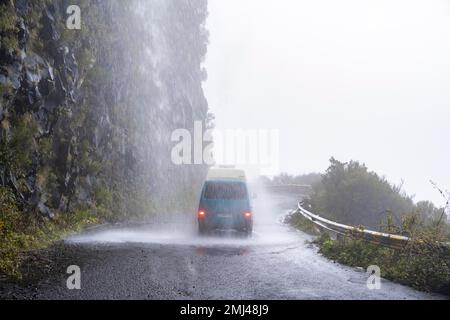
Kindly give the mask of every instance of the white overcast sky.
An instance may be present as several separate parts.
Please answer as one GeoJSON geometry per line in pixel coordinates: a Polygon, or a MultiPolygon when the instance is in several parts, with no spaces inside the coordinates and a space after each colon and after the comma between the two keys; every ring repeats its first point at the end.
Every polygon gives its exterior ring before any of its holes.
{"type": "Polygon", "coordinates": [[[216,116],[217,128],[272,128],[280,130],[280,170],[294,174],[325,171],[332,155],[341,161],[358,160],[397,185],[404,178],[407,193],[416,195],[415,200],[429,199],[442,205],[441,198],[429,183],[430,178],[446,189],[450,189],[450,0],[209,0],[209,16],[207,26],[210,33],[210,44],[205,65],[208,72],[208,79],[204,86],[211,110],[216,116]]]}

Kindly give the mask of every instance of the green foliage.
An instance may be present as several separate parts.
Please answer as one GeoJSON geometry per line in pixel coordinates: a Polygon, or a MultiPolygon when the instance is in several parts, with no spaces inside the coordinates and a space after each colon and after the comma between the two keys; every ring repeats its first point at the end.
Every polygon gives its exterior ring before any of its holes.
{"type": "Polygon", "coordinates": [[[293,212],[286,217],[285,222],[300,230],[301,230],[309,234],[316,235],[320,235],[320,232],[317,228],[312,221],[309,220],[304,217],[299,213],[295,212],[293,212]]]}
{"type": "Polygon", "coordinates": [[[59,186],[58,183],[57,177],[53,169],[49,166],[40,166],[36,174],[36,185],[41,192],[43,193],[52,194],[57,191],[59,186]]]}
{"type": "MultiPolygon", "coordinates": [[[[37,126],[36,122],[31,114],[27,113],[23,115],[15,117],[12,121],[11,125],[15,127],[14,132],[10,140],[3,139],[0,143],[0,167],[9,168],[14,173],[19,176],[24,175],[31,164],[33,155],[37,150],[38,146],[35,137],[37,130],[37,126]]],[[[10,126],[8,120],[2,120],[2,126],[6,125],[10,126]]]]}
{"type": "MultiPolygon", "coordinates": [[[[192,5],[186,2],[171,1],[169,5],[136,7],[140,1],[121,1],[63,0],[57,5],[51,0],[36,0],[27,2],[27,15],[23,17],[28,33],[28,40],[23,51],[28,55],[38,55],[51,69],[55,79],[56,88],[47,79],[39,85],[46,83],[58,99],[43,99],[30,106],[26,86],[14,92],[9,84],[1,85],[1,93],[7,107],[1,124],[3,134],[0,143],[0,173],[11,177],[18,183],[12,188],[17,197],[11,201],[10,215],[4,215],[1,222],[8,227],[8,239],[22,239],[15,241],[5,240],[0,260],[6,264],[1,270],[13,274],[21,254],[59,238],[65,232],[92,221],[113,221],[145,217],[168,212],[187,212],[198,200],[196,194],[202,175],[200,165],[192,170],[184,168],[169,177],[173,170],[169,159],[163,159],[168,147],[165,138],[173,128],[182,126],[194,118],[207,119],[207,104],[199,85],[202,79],[201,61],[204,57],[207,41],[204,23],[207,12],[205,2],[193,9],[192,5]],[[70,4],[80,5],[82,14],[82,30],[68,30],[65,26],[65,8],[70,4]],[[38,198],[57,216],[50,220],[30,211],[36,203],[27,200],[38,198]],[[175,101],[168,101],[166,109],[162,110],[164,99],[174,85],[190,95],[178,95],[175,101]],[[147,14],[156,24],[157,38],[150,35],[147,14]],[[181,178],[185,180],[180,189],[168,188],[172,181],[178,182],[181,178]],[[68,92],[76,101],[64,97],[68,92]],[[58,83],[64,84],[65,92],[60,89],[58,83]],[[153,57],[158,54],[162,56],[164,61],[153,57]],[[46,19],[49,13],[55,19],[46,19]],[[173,113],[178,117],[167,117],[173,113]]],[[[0,31],[3,42],[14,41],[8,47],[17,47],[19,21],[14,11],[15,1],[0,0],[0,31]]]]}
{"type": "Polygon", "coordinates": [[[0,4],[0,49],[10,49],[17,50],[19,46],[18,45],[18,34],[19,30],[17,24],[18,26],[18,19],[11,1],[7,1],[5,3],[0,4]]]}
{"type": "Polygon", "coordinates": [[[98,185],[94,190],[94,195],[95,207],[97,214],[98,218],[108,221],[114,221],[114,202],[113,204],[114,197],[111,189],[104,185],[98,185]]]}
{"type": "Polygon", "coordinates": [[[418,218],[422,224],[429,226],[436,226],[439,224],[446,224],[448,220],[445,208],[437,208],[432,202],[426,201],[421,201],[416,204],[414,212],[418,215],[418,218]]]}
{"type": "Polygon", "coordinates": [[[79,211],[63,214],[59,214],[52,220],[38,216],[32,212],[25,214],[22,213],[17,206],[15,197],[12,191],[7,187],[0,187],[0,237],[3,241],[0,241],[0,274],[5,274],[16,277],[20,277],[19,265],[24,255],[28,252],[46,247],[51,243],[72,232],[81,230],[84,227],[98,222],[98,219],[92,215],[89,211],[79,211]]]}
{"type": "Polygon", "coordinates": [[[287,185],[291,184],[302,185],[309,185],[313,186],[318,184],[321,182],[322,176],[321,174],[317,173],[312,173],[294,176],[286,173],[282,173],[278,175],[269,180],[268,183],[274,185],[287,185]]]}
{"type": "Polygon", "coordinates": [[[14,150],[14,155],[15,161],[20,170],[24,171],[31,165],[32,157],[33,153],[37,151],[37,144],[35,138],[37,131],[37,124],[35,120],[31,114],[27,113],[19,117],[15,126],[14,134],[11,143],[11,149],[14,150]]]}
{"type": "Polygon", "coordinates": [[[351,266],[355,266],[366,268],[371,265],[378,265],[384,278],[410,286],[420,290],[439,292],[450,294],[450,260],[441,247],[436,243],[436,237],[422,235],[421,240],[414,240],[402,249],[393,249],[374,244],[368,243],[360,239],[356,239],[348,238],[340,240],[332,240],[325,232],[317,241],[320,247],[320,252],[325,256],[340,263],[351,266]]]}
{"type": "Polygon", "coordinates": [[[21,248],[29,246],[31,238],[26,233],[27,226],[26,226],[23,215],[21,215],[16,205],[15,197],[11,191],[7,188],[2,187],[0,190],[0,233],[2,241],[0,241],[0,273],[4,273],[12,275],[18,275],[18,270],[17,270],[19,262],[18,256],[21,248]]]}
{"type": "Polygon", "coordinates": [[[356,267],[363,267],[365,268],[370,265],[380,265],[386,257],[390,256],[394,253],[393,249],[377,246],[376,244],[368,243],[360,239],[344,238],[340,240],[333,240],[327,233],[323,233],[318,239],[317,242],[320,246],[320,252],[329,258],[344,264],[356,267]]]}
{"type": "Polygon", "coordinates": [[[46,5],[52,0],[37,0],[28,2],[29,7],[28,14],[26,18],[28,26],[29,38],[27,45],[28,48],[33,52],[40,54],[45,51],[45,43],[40,36],[40,32],[43,26],[41,20],[42,16],[45,11],[46,5]]]}
{"type": "Polygon", "coordinates": [[[412,199],[401,192],[400,187],[391,185],[387,180],[368,170],[366,166],[354,161],[347,163],[343,163],[332,158],[330,166],[322,177],[321,183],[315,185],[311,197],[305,201],[313,211],[333,220],[339,222],[351,225],[363,225],[372,228],[378,228],[380,224],[388,215],[392,215],[399,225],[400,216],[408,212],[411,212],[414,206],[412,199]]]}
{"type": "Polygon", "coordinates": [[[13,88],[11,84],[9,83],[3,84],[5,83],[0,83],[0,99],[3,99],[3,97],[7,97],[11,95],[13,92],[13,88]]]}
{"type": "MultiPolygon", "coordinates": [[[[371,265],[379,265],[383,277],[422,290],[450,293],[450,262],[449,251],[441,244],[450,241],[450,229],[444,209],[437,208],[430,202],[421,202],[414,204],[410,198],[402,193],[399,187],[393,186],[373,172],[369,172],[365,166],[355,162],[343,163],[331,158],[331,165],[323,176],[321,183],[315,185],[313,194],[303,204],[312,210],[333,220],[355,226],[360,225],[368,226],[392,234],[401,234],[411,239],[405,246],[399,249],[390,248],[363,240],[358,232],[349,233],[346,237],[339,236],[337,240],[331,239],[328,233],[323,232],[316,241],[323,255],[345,265],[366,268],[371,265]]],[[[311,222],[298,213],[294,213],[287,219],[290,224],[306,232],[316,234],[311,222]]]]}

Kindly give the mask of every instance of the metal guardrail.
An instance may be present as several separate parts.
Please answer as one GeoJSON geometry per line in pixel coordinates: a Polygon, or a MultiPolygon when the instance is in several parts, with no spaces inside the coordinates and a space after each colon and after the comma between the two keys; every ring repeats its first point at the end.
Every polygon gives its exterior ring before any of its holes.
{"type": "MultiPolygon", "coordinates": [[[[365,240],[372,243],[389,247],[398,249],[402,248],[411,240],[409,237],[370,230],[359,227],[350,226],[338,223],[324,218],[310,212],[302,207],[299,202],[297,211],[304,216],[304,217],[320,227],[329,231],[345,236],[354,236],[365,240]]],[[[441,246],[446,253],[446,254],[450,254],[450,243],[440,243],[441,246]]]]}

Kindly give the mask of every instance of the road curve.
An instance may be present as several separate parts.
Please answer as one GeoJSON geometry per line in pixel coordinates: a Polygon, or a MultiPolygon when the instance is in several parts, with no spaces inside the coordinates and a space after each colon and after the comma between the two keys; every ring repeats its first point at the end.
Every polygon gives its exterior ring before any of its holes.
{"type": "Polygon", "coordinates": [[[364,271],[339,265],[319,255],[316,247],[308,243],[310,237],[281,223],[281,218],[289,208],[294,208],[296,199],[271,195],[255,202],[255,236],[250,239],[237,238],[231,234],[222,234],[209,237],[196,236],[194,223],[169,223],[129,228],[111,227],[74,236],[55,247],[47,265],[52,271],[35,283],[18,286],[4,285],[0,298],[65,299],[297,299],[441,299],[441,296],[423,293],[404,286],[383,280],[379,290],[369,290],[366,285],[367,276],[364,271]],[[65,269],[70,265],[78,265],[81,269],[81,290],[67,290],[65,269]]]}

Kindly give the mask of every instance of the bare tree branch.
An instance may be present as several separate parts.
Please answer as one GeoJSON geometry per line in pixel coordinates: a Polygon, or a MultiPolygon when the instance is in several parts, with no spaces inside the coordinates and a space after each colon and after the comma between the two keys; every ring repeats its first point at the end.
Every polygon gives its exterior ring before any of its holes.
{"type": "Polygon", "coordinates": [[[439,187],[434,181],[430,180],[430,182],[437,191],[442,195],[445,200],[446,201],[444,206],[440,217],[437,223],[437,226],[439,226],[440,222],[441,222],[444,215],[447,211],[449,207],[450,203],[450,194],[446,189],[445,191],[440,188],[439,187]]]}

